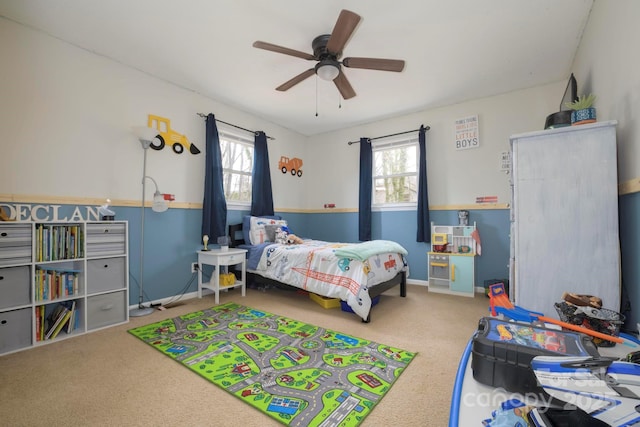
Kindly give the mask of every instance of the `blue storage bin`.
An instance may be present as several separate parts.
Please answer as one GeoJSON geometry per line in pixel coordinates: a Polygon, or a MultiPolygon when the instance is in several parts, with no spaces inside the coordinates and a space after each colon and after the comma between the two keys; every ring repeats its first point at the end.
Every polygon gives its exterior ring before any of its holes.
{"type": "MultiPolygon", "coordinates": [[[[341,306],[341,310],[346,312],[355,313],[347,303],[346,301],[340,301],[341,306]]],[[[378,295],[372,299],[372,307],[379,303],[379,299],[380,301],[380,296],[378,295]]]]}

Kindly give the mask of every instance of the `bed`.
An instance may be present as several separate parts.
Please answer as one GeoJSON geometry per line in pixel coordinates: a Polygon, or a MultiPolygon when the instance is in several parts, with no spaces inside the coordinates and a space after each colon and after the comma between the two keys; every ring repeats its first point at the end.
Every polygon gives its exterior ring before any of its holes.
{"type": "Polygon", "coordinates": [[[242,223],[228,226],[232,247],[247,249],[247,280],[250,285],[271,286],[300,289],[329,298],[337,298],[344,302],[365,322],[370,322],[371,316],[372,299],[394,287],[399,286],[401,298],[406,296],[406,279],[408,275],[408,268],[405,257],[407,253],[403,247],[393,241],[381,240],[359,243],[340,243],[306,239],[298,244],[288,244],[276,243],[270,230],[287,223],[277,217],[262,218],[247,216],[242,223]]]}

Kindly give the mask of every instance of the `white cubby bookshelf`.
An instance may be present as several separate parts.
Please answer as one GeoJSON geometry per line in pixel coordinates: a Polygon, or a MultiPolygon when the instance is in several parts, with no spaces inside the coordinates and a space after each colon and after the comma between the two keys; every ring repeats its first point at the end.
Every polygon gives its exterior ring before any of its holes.
{"type": "Polygon", "coordinates": [[[108,327],[128,322],[129,318],[128,309],[129,291],[128,282],[128,223],[124,221],[82,221],[78,222],[0,222],[0,355],[19,351],[108,327]],[[52,327],[56,321],[54,313],[60,313],[59,328],[52,327]]]}

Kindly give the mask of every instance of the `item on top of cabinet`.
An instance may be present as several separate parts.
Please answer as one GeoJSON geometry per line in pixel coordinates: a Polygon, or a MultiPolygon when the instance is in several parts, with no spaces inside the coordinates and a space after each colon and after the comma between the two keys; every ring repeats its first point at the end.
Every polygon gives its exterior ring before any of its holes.
{"type": "Polygon", "coordinates": [[[106,199],[106,203],[102,205],[98,208],[98,212],[100,215],[100,219],[104,221],[113,221],[115,218],[115,212],[109,208],[111,201],[110,199],[106,199]]]}
{"type": "Polygon", "coordinates": [[[226,251],[229,249],[229,245],[231,240],[229,236],[220,236],[217,238],[217,242],[220,247],[220,248],[222,251],[226,251]]]}
{"type": "Polygon", "coordinates": [[[569,108],[573,110],[571,114],[571,126],[592,123],[596,122],[596,109],[592,106],[596,98],[593,94],[579,96],[577,100],[564,104],[569,108]]]}
{"type": "Polygon", "coordinates": [[[459,225],[463,226],[467,226],[468,225],[469,211],[467,210],[458,210],[458,213],[459,225]]]}
{"type": "Polygon", "coordinates": [[[577,82],[573,74],[571,74],[561,101],[560,104],[560,111],[550,114],[546,119],[544,129],[551,129],[569,126],[571,125],[571,110],[566,110],[566,104],[577,100],[577,82]]]}
{"type": "Polygon", "coordinates": [[[544,129],[552,129],[569,126],[571,125],[571,116],[572,110],[563,110],[558,112],[557,112],[547,116],[544,129]]]}
{"type": "Polygon", "coordinates": [[[6,213],[5,212],[3,207],[0,207],[0,221],[15,221],[15,219],[11,219],[9,215],[6,213]]]}
{"type": "Polygon", "coordinates": [[[208,235],[203,235],[203,239],[202,237],[203,243],[203,249],[204,251],[208,251],[209,250],[207,246],[208,245],[209,237],[208,235]]]}

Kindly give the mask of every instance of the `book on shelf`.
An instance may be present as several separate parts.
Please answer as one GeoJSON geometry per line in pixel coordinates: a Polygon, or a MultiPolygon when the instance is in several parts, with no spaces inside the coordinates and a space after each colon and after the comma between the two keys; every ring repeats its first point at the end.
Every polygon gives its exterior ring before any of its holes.
{"type": "Polygon", "coordinates": [[[64,225],[38,224],[36,235],[36,260],[39,262],[83,258],[83,248],[82,246],[84,238],[81,225],[64,225]]]}
{"type": "Polygon", "coordinates": [[[69,319],[71,315],[71,311],[68,309],[66,309],[62,318],[62,319],[58,325],[53,331],[51,335],[50,339],[54,339],[63,328],[64,328],[65,324],[67,324],[69,319]]]}
{"type": "Polygon", "coordinates": [[[36,266],[35,281],[36,299],[40,301],[43,300],[51,300],[63,297],[77,295],[79,291],[79,280],[78,275],[81,271],[75,269],[60,267],[42,266],[36,266]]]}
{"type": "Polygon", "coordinates": [[[34,310],[35,312],[36,332],[36,341],[40,341],[41,339],[40,331],[42,327],[41,324],[40,306],[36,306],[34,310]]]}
{"type": "Polygon", "coordinates": [[[48,318],[49,322],[46,334],[44,339],[49,339],[54,337],[53,334],[57,334],[64,324],[62,320],[68,320],[67,314],[69,310],[66,306],[62,304],[58,304],[51,313],[48,318]]]}
{"type": "Polygon", "coordinates": [[[71,303],[70,314],[67,324],[66,334],[67,333],[68,334],[72,333],[75,328],[76,318],[76,302],[74,299],[71,303]]]}
{"type": "Polygon", "coordinates": [[[40,327],[39,331],[40,341],[44,340],[45,334],[45,306],[43,305],[38,307],[39,309],[40,323],[40,327]]]}

